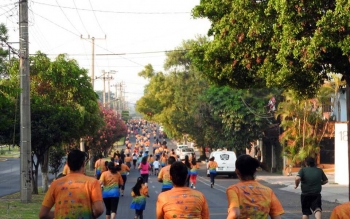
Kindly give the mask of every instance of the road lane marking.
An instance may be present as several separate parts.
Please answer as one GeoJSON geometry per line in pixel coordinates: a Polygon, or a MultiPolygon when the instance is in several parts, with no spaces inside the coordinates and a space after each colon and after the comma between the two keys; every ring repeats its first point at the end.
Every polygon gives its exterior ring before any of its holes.
{"type": "MultiPolygon", "coordinates": [[[[204,177],[199,176],[200,179],[202,179],[201,183],[202,181],[202,183],[207,182],[209,183],[210,181],[205,179],[204,177]]],[[[213,185],[216,187],[220,187],[226,190],[224,191],[226,192],[227,187],[222,186],[218,184],[213,185]]],[[[206,184],[209,185],[210,187],[210,184],[206,184]]]]}
{"type": "MultiPolygon", "coordinates": [[[[226,188],[218,185],[214,185],[213,189],[214,189],[224,192],[222,193],[226,193],[226,188]],[[224,188],[225,188],[225,190],[219,189],[221,188],[215,188],[218,186],[224,188]]],[[[207,182],[200,179],[197,180],[199,181],[206,185],[210,186],[212,184],[207,183],[207,182]]]]}

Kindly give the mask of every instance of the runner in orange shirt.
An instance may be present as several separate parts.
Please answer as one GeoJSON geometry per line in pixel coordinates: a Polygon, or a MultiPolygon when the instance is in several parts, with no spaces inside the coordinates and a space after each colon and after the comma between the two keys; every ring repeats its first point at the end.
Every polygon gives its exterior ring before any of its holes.
{"type": "MultiPolygon", "coordinates": [[[[156,219],[183,218],[209,219],[209,211],[207,202],[205,197],[202,193],[197,190],[193,190],[185,186],[188,173],[187,167],[181,162],[174,162],[170,168],[170,177],[173,183],[174,187],[169,191],[163,192],[158,195],[158,199],[156,205],[156,219]]],[[[173,160],[173,157],[168,158],[173,160]]]]}
{"type": "Polygon", "coordinates": [[[70,172],[69,165],[68,167],[68,162],[66,162],[66,163],[63,170],[62,174],[65,176],[69,174],[70,172]]]}
{"type": "Polygon", "coordinates": [[[211,183],[211,188],[213,188],[215,182],[216,170],[216,169],[218,166],[217,162],[215,161],[215,157],[211,157],[209,160],[208,165],[207,163],[207,168],[209,171],[211,183]]]}
{"type": "Polygon", "coordinates": [[[95,163],[95,177],[99,180],[102,173],[102,172],[106,171],[105,164],[105,163],[102,158],[103,158],[102,153],[101,155],[100,153],[99,158],[95,163]]]}
{"type": "Polygon", "coordinates": [[[92,177],[86,176],[84,174],[85,160],[87,157],[86,153],[78,150],[73,150],[68,155],[68,165],[71,173],[66,176],[53,181],[43,200],[39,215],[39,219],[48,218],[89,218],[87,219],[97,218],[104,213],[104,208],[101,189],[99,181],[92,177]],[[54,205],[54,211],[51,210],[54,205]]]}
{"type": "Polygon", "coordinates": [[[162,183],[162,192],[169,190],[174,187],[173,186],[170,176],[170,167],[175,161],[176,160],[172,157],[169,157],[167,166],[166,166],[162,168],[161,169],[158,175],[158,181],[162,183]]]}
{"type": "Polygon", "coordinates": [[[271,189],[261,184],[255,180],[255,175],[256,169],[260,166],[260,162],[256,159],[250,156],[245,154],[238,157],[236,161],[236,172],[240,182],[231,186],[227,188],[226,192],[228,201],[228,215],[227,219],[242,218],[240,219],[253,218],[268,218],[269,215],[273,219],[281,219],[281,215],[284,214],[284,210],[280,202],[271,189]]]}
{"type": "Polygon", "coordinates": [[[340,205],[339,205],[333,209],[330,219],[342,219],[349,218],[350,216],[350,202],[345,202],[347,203],[344,203],[340,205]]]}

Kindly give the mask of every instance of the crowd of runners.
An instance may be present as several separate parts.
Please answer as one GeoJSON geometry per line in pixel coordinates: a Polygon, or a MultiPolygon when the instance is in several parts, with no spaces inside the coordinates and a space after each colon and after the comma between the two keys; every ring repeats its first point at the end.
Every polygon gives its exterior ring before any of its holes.
{"type": "MultiPolygon", "coordinates": [[[[68,155],[67,164],[69,168],[66,174],[52,183],[43,201],[39,214],[39,218],[65,218],[69,219],[76,218],[97,218],[105,212],[107,219],[116,219],[118,206],[120,196],[124,196],[125,186],[130,171],[135,168],[140,174],[131,190],[132,200],[129,207],[135,211],[135,219],[143,219],[143,212],[146,206],[146,201],[149,196],[148,191],[148,178],[150,174],[155,174],[162,185],[161,193],[157,196],[156,209],[156,219],[181,218],[193,218],[206,219],[210,218],[208,203],[203,193],[195,189],[198,166],[195,159],[190,159],[195,156],[186,156],[184,161],[180,161],[173,151],[168,149],[164,133],[157,131],[157,125],[143,121],[129,121],[128,126],[128,135],[125,142],[125,148],[113,154],[110,161],[105,161],[101,156],[95,163],[95,179],[85,175],[85,169],[86,153],[78,150],[72,150],[68,155]],[[136,138],[134,145],[130,142],[131,136],[136,138]],[[152,151],[150,149],[152,141],[152,151]]],[[[242,218],[265,218],[269,216],[273,219],[281,219],[284,209],[272,189],[259,183],[254,177],[258,167],[262,167],[260,162],[249,155],[239,155],[235,163],[236,171],[239,182],[228,187],[226,191],[228,208],[227,219],[242,218]]],[[[321,218],[321,200],[319,194],[304,194],[307,188],[320,192],[322,185],[329,182],[321,169],[315,168],[314,162],[311,158],[306,161],[307,167],[301,169],[297,175],[295,189],[301,184],[303,193],[301,194],[303,218],[308,218],[310,214],[315,214],[315,218],[321,218]],[[308,187],[305,178],[314,184],[318,182],[317,186],[308,187]],[[318,176],[310,174],[317,172],[318,176]],[[306,178],[313,175],[312,179],[306,178]]],[[[339,206],[332,213],[331,219],[348,218],[350,202],[339,206]]],[[[217,164],[212,156],[206,167],[211,174],[211,186],[213,189],[217,164]]]]}

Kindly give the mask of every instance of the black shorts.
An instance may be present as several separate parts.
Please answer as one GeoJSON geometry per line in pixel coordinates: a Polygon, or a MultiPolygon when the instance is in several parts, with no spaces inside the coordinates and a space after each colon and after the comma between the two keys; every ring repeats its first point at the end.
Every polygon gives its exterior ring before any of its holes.
{"type": "Polygon", "coordinates": [[[111,215],[111,213],[116,213],[117,211],[119,201],[119,197],[112,197],[108,198],[103,198],[104,204],[105,202],[106,211],[106,215],[111,215]]]}
{"type": "Polygon", "coordinates": [[[302,211],[303,215],[312,215],[313,212],[311,211],[315,211],[318,207],[321,211],[322,209],[321,204],[322,206],[321,199],[321,194],[301,194],[301,199],[302,211]]]}

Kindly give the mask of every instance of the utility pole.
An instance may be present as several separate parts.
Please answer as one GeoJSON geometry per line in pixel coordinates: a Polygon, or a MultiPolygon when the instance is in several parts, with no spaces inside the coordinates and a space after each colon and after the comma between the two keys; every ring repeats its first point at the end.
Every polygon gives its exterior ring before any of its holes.
{"type": "Polygon", "coordinates": [[[111,74],[115,74],[117,72],[113,70],[112,70],[108,72],[107,72],[103,70],[102,71],[102,75],[98,77],[94,78],[97,79],[98,79],[102,78],[103,80],[103,107],[106,107],[106,99],[105,101],[106,94],[105,89],[106,91],[105,86],[105,82],[107,79],[108,83],[108,102],[110,105],[110,81],[111,79],[112,81],[113,77],[109,75],[111,74]],[[107,73],[107,77],[106,75],[107,73]]]}
{"type": "Polygon", "coordinates": [[[118,98],[118,94],[117,96],[118,92],[118,84],[113,84],[115,85],[111,85],[111,87],[115,87],[115,100],[113,102],[113,107],[116,112],[118,112],[117,107],[119,99],[118,98]]]}
{"type": "Polygon", "coordinates": [[[32,173],[31,169],[32,165],[31,148],[31,134],[30,91],[30,82],[29,59],[29,50],[28,15],[28,0],[19,0],[19,23],[20,59],[20,86],[21,90],[20,103],[20,167],[20,178],[21,182],[20,193],[21,201],[27,203],[31,201],[32,183],[32,173]]]}
{"type": "Polygon", "coordinates": [[[94,71],[95,68],[94,67],[95,61],[94,56],[95,58],[95,40],[99,40],[101,39],[105,40],[106,39],[106,35],[105,34],[105,38],[96,38],[94,37],[90,38],[90,36],[89,34],[87,38],[83,38],[83,37],[81,34],[81,39],[91,39],[92,46],[92,56],[91,73],[91,80],[93,90],[94,88],[94,78],[95,80],[94,71]]]}

